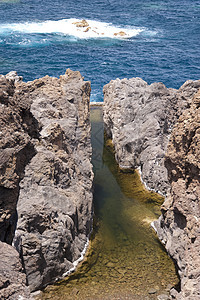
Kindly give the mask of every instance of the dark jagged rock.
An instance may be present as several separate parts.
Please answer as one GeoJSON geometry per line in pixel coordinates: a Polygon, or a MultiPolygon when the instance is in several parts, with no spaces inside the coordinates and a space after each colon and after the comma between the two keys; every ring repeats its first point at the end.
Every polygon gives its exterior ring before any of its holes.
{"type": "Polygon", "coordinates": [[[25,166],[30,159],[34,154],[34,147],[28,130],[33,124],[33,118],[30,112],[30,102],[24,102],[22,98],[16,98],[15,94],[14,77],[12,80],[8,80],[5,76],[1,76],[0,79],[0,154],[0,240],[11,244],[13,237],[16,224],[16,205],[19,193],[19,181],[23,178],[25,166]]]}
{"type": "Polygon", "coordinates": [[[0,242],[0,299],[4,300],[5,299],[15,300],[23,297],[24,300],[31,300],[32,298],[30,294],[29,290],[25,283],[26,283],[26,275],[23,270],[19,256],[19,254],[12,246],[5,243],[0,242]]]}
{"type": "Polygon", "coordinates": [[[85,247],[92,223],[92,187],[93,175],[91,163],[90,125],[89,114],[90,83],[84,81],[79,72],[68,71],[58,79],[47,76],[24,84],[16,74],[12,74],[0,77],[0,107],[1,111],[0,118],[1,125],[0,142],[1,151],[0,156],[0,190],[1,194],[0,229],[1,240],[11,243],[15,233],[14,244],[21,256],[29,287],[33,291],[42,287],[60,277],[74,266],[73,262],[78,259],[85,247]],[[17,214],[18,215],[17,228],[15,232],[17,214]]]}
{"type": "Polygon", "coordinates": [[[159,220],[154,223],[155,228],[161,241],[162,241],[171,257],[176,261],[181,281],[181,291],[171,290],[172,299],[188,299],[195,300],[200,299],[200,206],[199,201],[200,195],[200,92],[196,94],[200,87],[200,81],[187,81],[179,90],[167,89],[162,83],[155,83],[149,86],[142,80],[138,78],[111,81],[104,88],[104,119],[107,135],[112,138],[116,153],[116,160],[122,168],[132,168],[141,167],[143,179],[147,186],[165,194],[171,190],[162,207],[162,214],[159,220]],[[164,160],[168,142],[169,144],[167,154],[164,160]]]}
{"type": "Polygon", "coordinates": [[[195,300],[200,299],[200,90],[195,96],[192,103],[189,108],[184,111],[174,128],[170,140],[165,160],[165,164],[168,171],[169,180],[171,185],[170,193],[166,199],[161,209],[162,213],[160,220],[154,223],[159,237],[172,257],[176,261],[181,281],[181,293],[173,293],[177,300],[188,299],[195,300]]]}
{"type": "Polygon", "coordinates": [[[166,194],[169,188],[169,184],[167,176],[167,171],[164,165],[164,157],[171,131],[175,122],[180,115],[184,108],[188,106],[194,94],[200,86],[200,81],[188,81],[178,90],[166,88],[163,83],[154,83],[149,85],[140,78],[134,78],[130,79],[125,79],[121,80],[117,79],[104,86],[104,117],[105,129],[108,136],[111,137],[115,148],[115,157],[121,168],[136,168],[140,167],[142,174],[142,178],[147,187],[161,193],[166,194]]]}

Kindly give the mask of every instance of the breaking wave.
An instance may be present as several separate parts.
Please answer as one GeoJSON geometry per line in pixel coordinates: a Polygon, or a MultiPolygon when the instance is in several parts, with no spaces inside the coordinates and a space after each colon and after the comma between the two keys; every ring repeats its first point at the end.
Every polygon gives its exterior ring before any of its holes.
{"type": "Polygon", "coordinates": [[[15,32],[23,33],[28,34],[60,34],[64,35],[73,36],[80,39],[101,38],[112,38],[119,39],[130,38],[136,36],[145,30],[141,28],[132,27],[128,27],[114,26],[113,24],[91,20],[83,20],[72,18],[68,19],[64,19],[55,21],[48,20],[43,22],[30,22],[20,23],[0,24],[0,34],[6,35],[15,32]]]}

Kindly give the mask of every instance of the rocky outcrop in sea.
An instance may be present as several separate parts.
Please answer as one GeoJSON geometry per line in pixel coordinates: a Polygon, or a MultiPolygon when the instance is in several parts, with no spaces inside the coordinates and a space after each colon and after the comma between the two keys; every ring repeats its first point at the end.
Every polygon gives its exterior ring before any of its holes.
{"type": "Polygon", "coordinates": [[[171,187],[169,194],[161,208],[162,214],[159,220],[155,224],[158,235],[170,255],[176,262],[178,268],[178,272],[181,280],[181,291],[179,294],[174,292],[175,299],[188,299],[195,300],[200,299],[200,90],[195,96],[189,108],[185,110],[178,120],[173,130],[170,140],[165,160],[165,165],[168,171],[168,175],[171,187]]]}
{"type": "MultiPolygon", "coordinates": [[[[79,72],[74,72],[68,69],[65,74],[58,79],[47,76],[27,83],[23,82],[21,77],[12,72],[5,76],[0,76],[0,146],[1,150],[0,157],[0,229],[1,245],[13,244],[18,251],[22,262],[21,270],[26,274],[26,279],[23,284],[27,282],[31,291],[37,290],[54,281],[74,267],[74,263],[81,255],[85,248],[91,228],[93,207],[92,198],[92,187],[93,175],[91,161],[90,126],[89,113],[90,83],[84,81],[79,72]]],[[[8,282],[1,291],[10,289],[8,282]]],[[[8,252],[12,247],[8,245],[8,252]]]]}
{"type": "Polygon", "coordinates": [[[149,85],[140,78],[134,78],[130,79],[117,79],[104,86],[104,118],[105,130],[109,138],[112,138],[115,150],[115,157],[121,168],[140,168],[142,179],[148,188],[165,195],[169,189],[169,183],[167,175],[167,171],[164,165],[164,158],[168,143],[172,130],[173,126],[183,110],[188,107],[194,95],[200,87],[200,81],[188,81],[184,84],[178,90],[167,88],[161,83],[154,83],[149,85]]]}

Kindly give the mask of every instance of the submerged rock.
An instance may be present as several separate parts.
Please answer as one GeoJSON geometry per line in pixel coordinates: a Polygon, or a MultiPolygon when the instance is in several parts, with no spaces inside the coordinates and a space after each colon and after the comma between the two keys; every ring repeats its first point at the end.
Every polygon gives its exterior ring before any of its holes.
{"type": "Polygon", "coordinates": [[[160,83],[154,83],[149,85],[140,78],[134,78],[130,79],[125,79],[121,80],[117,79],[112,81],[104,87],[104,122],[107,135],[111,138],[115,148],[115,157],[121,168],[141,168],[142,178],[147,187],[163,194],[166,194],[169,188],[169,184],[167,176],[167,171],[164,165],[164,158],[169,138],[174,124],[181,113],[189,104],[193,96],[197,91],[200,86],[200,81],[188,81],[178,90],[166,88],[164,84],[160,83]]]}
{"type": "Polygon", "coordinates": [[[171,185],[170,193],[166,199],[161,209],[162,213],[159,221],[155,222],[159,238],[161,239],[167,250],[176,262],[178,268],[181,281],[181,293],[173,292],[175,299],[200,299],[200,90],[195,96],[189,108],[185,110],[178,120],[175,126],[171,136],[165,160],[165,164],[168,171],[169,180],[171,185]]]}
{"type": "Polygon", "coordinates": [[[0,81],[0,105],[1,113],[0,117],[1,127],[0,144],[1,148],[0,163],[1,215],[0,232],[1,240],[11,243],[14,235],[14,245],[20,253],[30,289],[34,291],[57,279],[74,267],[73,262],[79,258],[85,247],[92,224],[92,187],[93,175],[91,161],[90,129],[89,112],[90,83],[84,81],[79,72],[74,72],[68,69],[65,74],[58,79],[47,76],[33,81],[25,83],[1,76],[0,81]],[[16,218],[18,214],[17,228],[15,232],[16,218]]]}
{"type": "Polygon", "coordinates": [[[156,294],[157,293],[157,289],[153,288],[149,289],[148,293],[151,294],[156,294]]]}
{"type": "Polygon", "coordinates": [[[119,36],[124,37],[122,36],[127,36],[127,34],[123,31],[119,31],[121,32],[114,33],[114,36],[119,36]]]}

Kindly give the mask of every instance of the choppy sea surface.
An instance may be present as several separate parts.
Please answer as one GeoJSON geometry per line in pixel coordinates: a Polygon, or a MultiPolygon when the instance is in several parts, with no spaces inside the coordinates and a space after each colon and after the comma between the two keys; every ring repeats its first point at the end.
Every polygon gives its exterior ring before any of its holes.
{"type": "Polygon", "coordinates": [[[0,74],[5,74],[12,70],[16,70],[18,74],[23,76],[25,81],[31,80],[47,75],[58,77],[69,67],[73,70],[79,70],[86,80],[90,80],[92,84],[92,92],[91,101],[103,101],[102,90],[103,86],[111,80],[117,78],[123,78],[140,77],[149,83],[156,81],[161,81],[168,87],[178,88],[188,79],[196,80],[200,78],[200,0],[192,0],[174,1],[170,0],[162,1],[140,0],[95,0],[91,1],[79,0],[53,0],[46,1],[38,0],[0,0],[0,74]],[[87,27],[77,27],[75,23],[80,21],[85,18],[90,26],[87,27]],[[121,37],[120,32],[124,33],[121,37]]]}

